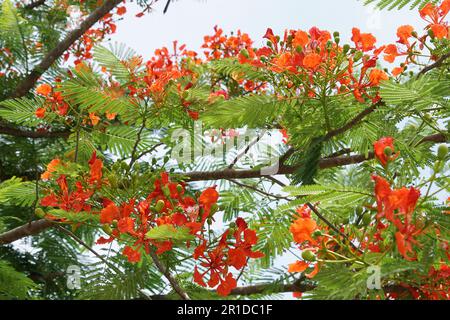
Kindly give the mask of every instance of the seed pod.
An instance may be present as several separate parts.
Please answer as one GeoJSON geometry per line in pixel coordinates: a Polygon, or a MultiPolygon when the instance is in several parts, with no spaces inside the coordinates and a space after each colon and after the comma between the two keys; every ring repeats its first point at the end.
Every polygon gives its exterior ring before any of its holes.
{"type": "Polygon", "coordinates": [[[314,231],[312,235],[314,239],[315,238],[319,238],[317,237],[323,236],[323,235],[322,231],[318,230],[317,230],[315,231],[314,231]]]}
{"type": "Polygon", "coordinates": [[[178,193],[182,193],[184,190],[183,186],[180,184],[178,184],[176,188],[178,193]]]}
{"type": "Polygon", "coordinates": [[[219,207],[216,203],[215,203],[211,205],[210,211],[210,215],[212,215],[216,213],[218,211],[219,207]]]}
{"type": "Polygon", "coordinates": [[[348,53],[350,49],[350,45],[346,44],[343,46],[343,53],[346,54],[348,53]]]}
{"type": "Polygon", "coordinates": [[[168,186],[164,186],[162,189],[164,196],[169,197],[170,197],[170,188],[169,190],[168,186]]]}
{"type": "Polygon", "coordinates": [[[250,58],[249,53],[247,49],[243,49],[240,51],[240,55],[241,53],[245,58],[249,58],[249,56],[250,58]]]}

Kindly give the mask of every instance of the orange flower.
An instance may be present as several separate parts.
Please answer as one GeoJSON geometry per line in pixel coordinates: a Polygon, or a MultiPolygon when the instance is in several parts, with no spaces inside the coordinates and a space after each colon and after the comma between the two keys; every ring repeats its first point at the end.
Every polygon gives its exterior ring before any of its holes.
{"type": "Polygon", "coordinates": [[[374,86],[378,86],[382,80],[388,80],[389,78],[389,77],[384,71],[377,69],[372,69],[371,74],[370,72],[369,78],[370,84],[374,86]]]}
{"type": "Polygon", "coordinates": [[[295,242],[300,243],[301,243],[305,241],[309,241],[313,243],[316,242],[311,238],[312,233],[316,230],[317,226],[316,222],[312,219],[310,218],[305,218],[301,217],[296,220],[292,223],[290,227],[290,231],[293,235],[294,239],[295,242]]]}
{"type": "Polygon", "coordinates": [[[392,72],[393,76],[397,77],[398,76],[404,72],[404,68],[402,67],[397,67],[393,69],[392,72]]]}
{"type": "Polygon", "coordinates": [[[52,91],[52,87],[50,85],[46,84],[41,84],[36,88],[36,92],[41,95],[46,96],[48,96],[51,92],[52,91]]]}
{"type": "Polygon", "coordinates": [[[127,256],[129,262],[134,263],[139,262],[141,259],[141,255],[139,251],[135,250],[131,247],[126,245],[123,251],[123,254],[127,256]]]}
{"type": "Polygon", "coordinates": [[[374,149],[375,155],[379,160],[382,164],[384,166],[386,166],[388,162],[394,160],[398,157],[399,153],[390,156],[386,155],[385,150],[388,146],[394,153],[394,138],[390,137],[383,137],[374,143],[374,149]]]}
{"type": "Polygon", "coordinates": [[[293,273],[299,272],[303,272],[307,269],[309,265],[307,262],[299,260],[292,264],[289,264],[288,268],[288,272],[293,273]]]}
{"type": "Polygon", "coordinates": [[[448,37],[448,27],[444,25],[440,24],[434,24],[430,26],[434,36],[438,39],[443,39],[448,37]]]}
{"type": "Polygon", "coordinates": [[[304,47],[309,42],[309,38],[307,33],[301,30],[298,30],[295,34],[294,38],[292,43],[294,48],[299,47],[304,47]]]}
{"type": "Polygon", "coordinates": [[[37,110],[36,108],[35,114],[37,118],[44,118],[46,110],[45,108],[38,108],[37,110]]]}
{"type": "Polygon", "coordinates": [[[100,117],[99,117],[94,113],[89,113],[89,117],[93,126],[97,125],[99,123],[100,119],[100,117]]]}
{"type": "Polygon", "coordinates": [[[430,3],[427,3],[419,12],[422,18],[426,18],[428,16],[432,16],[436,8],[434,4],[430,3]]]}
{"type": "Polygon", "coordinates": [[[126,11],[126,7],[122,6],[123,7],[118,7],[117,10],[117,14],[119,15],[123,15],[125,14],[127,10],[126,11]]]}
{"type": "Polygon", "coordinates": [[[386,55],[384,56],[384,60],[390,63],[393,63],[395,60],[400,54],[398,53],[397,46],[394,44],[390,44],[385,48],[384,52],[386,55]]]}
{"type": "Polygon", "coordinates": [[[96,152],[94,152],[91,158],[88,163],[89,163],[90,169],[90,176],[89,183],[92,184],[95,182],[99,183],[101,182],[102,174],[102,170],[103,164],[102,160],[97,158],[96,156],[96,152]]]}
{"type": "Polygon", "coordinates": [[[411,257],[411,256],[407,254],[410,253],[414,254],[411,241],[407,241],[409,240],[407,236],[406,236],[400,232],[396,232],[395,236],[398,250],[401,255],[407,260],[410,261],[414,261],[416,257],[411,257]]]}
{"type": "Polygon", "coordinates": [[[320,55],[315,53],[311,53],[311,54],[306,55],[303,60],[303,63],[305,67],[310,69],[314,69],[319,65],[320,65],[321,60],[321,56],[320,55]]]}
{"type": "Polygon", "coordinates": [[[408,44],[408,39],[411,37],[414,30],[415,29],[411,26],[409,25],[406,25],[399,27],[397,31],[397,35],[399,38],[399,43],[406,44],[408,44]]]}
{"type": "Polygon", "coordinates": [[[198,200],[200,204],[206,206],[210,206],[215,203],[216,203],[219,197],[219,195],[218,193],[215,189],[215,187],[210,187],[203,191],[198,200]]]}
{"type": "Polygon", "coordinates": [[[104,224],[107,223],[112,223],[113,221],[114,220],[118,218],[120,214],[120,210],[119,209],[114,203],[110,203],[107,207],[103,208],[100,213],[100,223],[104,224]]]}
{"type": "Polygon", "coordinates": [[[56,167],[60,165],[61,162],[60,159],[54,159],[49,163],[47,165],[47,170],[41,175],[41,179],[46,180],[48,180],[51,176],[52,173],[56,171],[56,167]]]}
{"type": "Polygon", "coordinates": [[[117,114],[118,113],[114,113],[106,112],[106,118],[109,120],[114,120],[116,118],[117,114]]]}
{"type": "Polygon", "coordinates": [[[372,34],[368,33],[361,33],[359,29],[357,28],[353,28],[352,31],[353,37],[352,35],[352,40],[356,45],[358,49],[360,49],[365,52],[371,50],[375,48],[376,39],[372,34]]]}

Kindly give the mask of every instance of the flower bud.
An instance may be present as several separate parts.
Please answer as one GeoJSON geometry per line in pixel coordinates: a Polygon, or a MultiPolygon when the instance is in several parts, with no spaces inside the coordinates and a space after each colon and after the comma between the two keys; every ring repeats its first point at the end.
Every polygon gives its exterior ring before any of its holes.
{"type": "Polygon", "coordinates": [[[446,156],[448,155],[449,149],[447,144],[441,144],[438,148],[438,150],[437,155],[439,160],[445,160],[446,156]]]}
{"type": "Polygon", "coordinates": [[[301,255],[304,260],[307,261],[312,262],[316,260],[316,256],[312,251],[308,250],[304,250],[301,255]]]}
{"type": "Polygon", "coordinates": [[[354,61],[356,62],[360,60],[363,56],[363,53],[361,51],[357,51],[354,55],[354,61]]]}
{"type": "Polygon", "coordinates": [[[162,200],[158,200],[155,206],[155,208],[156,212],[160,213],[163,209],[165,205],[165,202],[162,200]]]}
{"type": "Polygon", "coordinates": [[[44,218],[46,214],[43,209],[39,208],[36,208],[35,211],[35,215],[40,218],[44,218]]]}
{"type": "Polygon", "coordinates": [[[387,146],[386,148],[385,146],[384,153],[385,155],[389,157],[390,156],[393,154],[393,151],[391,147],[387,146]]]}
{"type": "Polygon", "coordinates": [[[110,234],[112,233],[112,228],[109,226],[111,225],[105,224],[102,227],[102,229],[105,233],[109,235],[110,234]]]}

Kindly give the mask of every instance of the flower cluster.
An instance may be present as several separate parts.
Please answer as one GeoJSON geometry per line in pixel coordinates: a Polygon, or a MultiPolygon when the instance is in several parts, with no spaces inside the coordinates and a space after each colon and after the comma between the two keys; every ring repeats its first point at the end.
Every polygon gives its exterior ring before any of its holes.
{"type": "Polygon", "coordinates": [[[45,105],[36,109],[35,113],[36,117],[40,118],[44,118],[48,110],[55,112],[59,115],[64,117],[68,113],[69,107],[67,103],[63,98],[61,92],[55,91],[53,89],[49,84],[40,84],[36,89],[36,93],[41,96],[45,97],[45,105]]]}
{"type": "Polygon", "coordinates": [[[200,266],[205,270],[200,272],[196,265],[194,272],[194,281],[198,284],[204,287],[214,287],[218,285],[217,289],[218,295],[227,296],[237,285],[237,281],[229,270],[229,267],[233,267],[237,270],[242,270],[247,265],[249,258],[260,258],[265,255],[258,251],[253,251],[252,247],[257,244],[258,239],[254,230],[249,229],[247,224],[242,218],[238,218],[233,226],[224,232],[220,238],[217,246],[211,249],[208,247],[206,239],[195,249],[194,258],[200,261],[200,266]],[[207,283],[204,281],[205,274],[209,274],[209,279],[207,283]]]}
{"type": "Polygon", "coordinates": [[[398,28],[397,33],[398,39],[397,44],[390,44],[384,47],[384,60],[390,63],[393,63],[397,57],[405,56],[404,62],[392,70],[392,75],[396,77],[403,73],[406,69],[408,64],[416,63],[416,57],[424,48],[429,37],[436,40],[448,39],[448,22],[444,21],[450,9],[450,0],[444,0],[439,7],[429,2],[420,11],[420,16],[428,23],[429,23],[426,29],[428,33],[420,37],[411,25],[404,25],[398,28]]]}
{"type": "Polygon", "coordinates": [[[318,258],[322,257],[323,249],[329,246],[333,241],[325,236],[315,221],[311,216],[311,210],[306,204],[296,210],[297,215],[295,221],[291,224],[290,228],[294,241],[302,252],[302,259],[288,266],[288,271],[293,273],[306,271],[308,268],[313,267],[313,270],[309,273],[305,277],[312,278],[320,271],[320,262],[316,261],[318,258]]]}
{"type": "MultiPolygon", "coordinates": [[[[49,207],[58,208],[65,211],[76,212],[92,212],[92,208],[89,202],[95,191],[101,187],[102,181],[102,173],[103,163],[101,159],[97,158],[96,153],[94,153],[88,163],[90,168],[89,176],[85,176],[80,180],[76,180],[73,185],[68,183],[68,177],[64,174],[60,174],[56,180],[59,191],[55,192],[56,189],[51,189],[47,190],[48,194],[40,200],[40,205],[43,207],[49,207]]],[[[67,164],[58,159],[53,159],[47,166],[47,170],[42,174],[41,178],[45,180],[51,179],[58,170],[63,169],[67,164]]],[[[55,220],[62,220],[49,214],[47,214],[45,218],[55,220]]]]}
{"type": "MultiPolygon", "coordinates": [[[[187,194],[185,184],[172,181],[167,173],[163,172],[154,181],[152,190],[145,199],[137,199],[133,198],[119,204],[109,198],[102,196],[102,186],[110,186],[111,182],[103,177],[103,162],[94,153],[89,162],[89,174],[69,184],[67,176],[61,172],[70,171],[70,164],[56,158],[47,165],[47,169],[42,175],[42,179],[51,182],[53,187],[47,189],[47,195],[41,199],[40,206],[57,208],[67,212],[77,213],[84,212],[97,216],[103,230],[109,237],[99,237],[96,244],[105,244],[116,240],[126,245],[121,253],[127,257],[129,262],[134,263],[141,261],[143,254],[150,254],[153,249],[157,255],[172,250],[175,244],[186,243],[186,247],[196,244],[193,256],[199,263],[199,267],[194,269],[194,279],[199,285],[206,286],[203,277],[209,272],[208,287],[217,287],[217,292],[221,295],[228,295],[237,282],[228,267],[233,267],[237,270],[241,270],[247,265],[249,258],[259,258],[264,255],[260,252],[252,250],[258,239],[254,230],[249,229],[244,219],[238,218],[233,226],[215,240],[205,235],[206,229],[205,224],[213,222],[213,215],[218,209],[217,203],[219,195],[215,187],[208,187],[196,198],[187,194]],[[201,275],[199,268],[207,268],[201,275]],[[53,184],[54,178],[57,185],[53,184]]],[[[70,219],[61,215],[53,216],[51,209],[44,218],[60,222],[70,223],[70,219]]]]}

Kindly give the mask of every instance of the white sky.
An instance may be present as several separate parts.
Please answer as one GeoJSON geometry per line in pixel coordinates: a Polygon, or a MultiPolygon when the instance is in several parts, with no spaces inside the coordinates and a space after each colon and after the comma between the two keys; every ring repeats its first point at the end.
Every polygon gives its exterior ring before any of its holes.
{"type": "Polygon", "coordinates": [[[128,11],[122,20],[118,22],[117,33],[112,36],[112,42],[117,42],[125,44],[147,58],[153,54],[154,50],[163,46],[171,47],[173,40],[177,40],[181,43],[187,44],[190,49],[198,51],[202,43],[204,35],[212,34],[214,25],[218,25],[227,32],[239,29],[249,34],[258,46],[264,43],[262,37],[268,27],[272,28],[276,34],[281,34],[286,29],[298,29],[309,30],[313,25],[326,30],[341,32],[341,38],[343,42],[350,40],[352,27],[358,27],[364,32],[371,32],[377,37],[379,45],[396,41],[396,30],[399,25],[411,24],[419,30],[425,25],[421,19],[417,9],[410,11],[408,7],[400,11],[377,11],[363,5],[363,0],[223,0],[177,0],[172,2],[167,13],[163,15],[163,9],[167,0],[159,0],[154,6],[153,12],[140,18],[134,16],[140,10],[135,3],[127,4],[128,11]]]}

